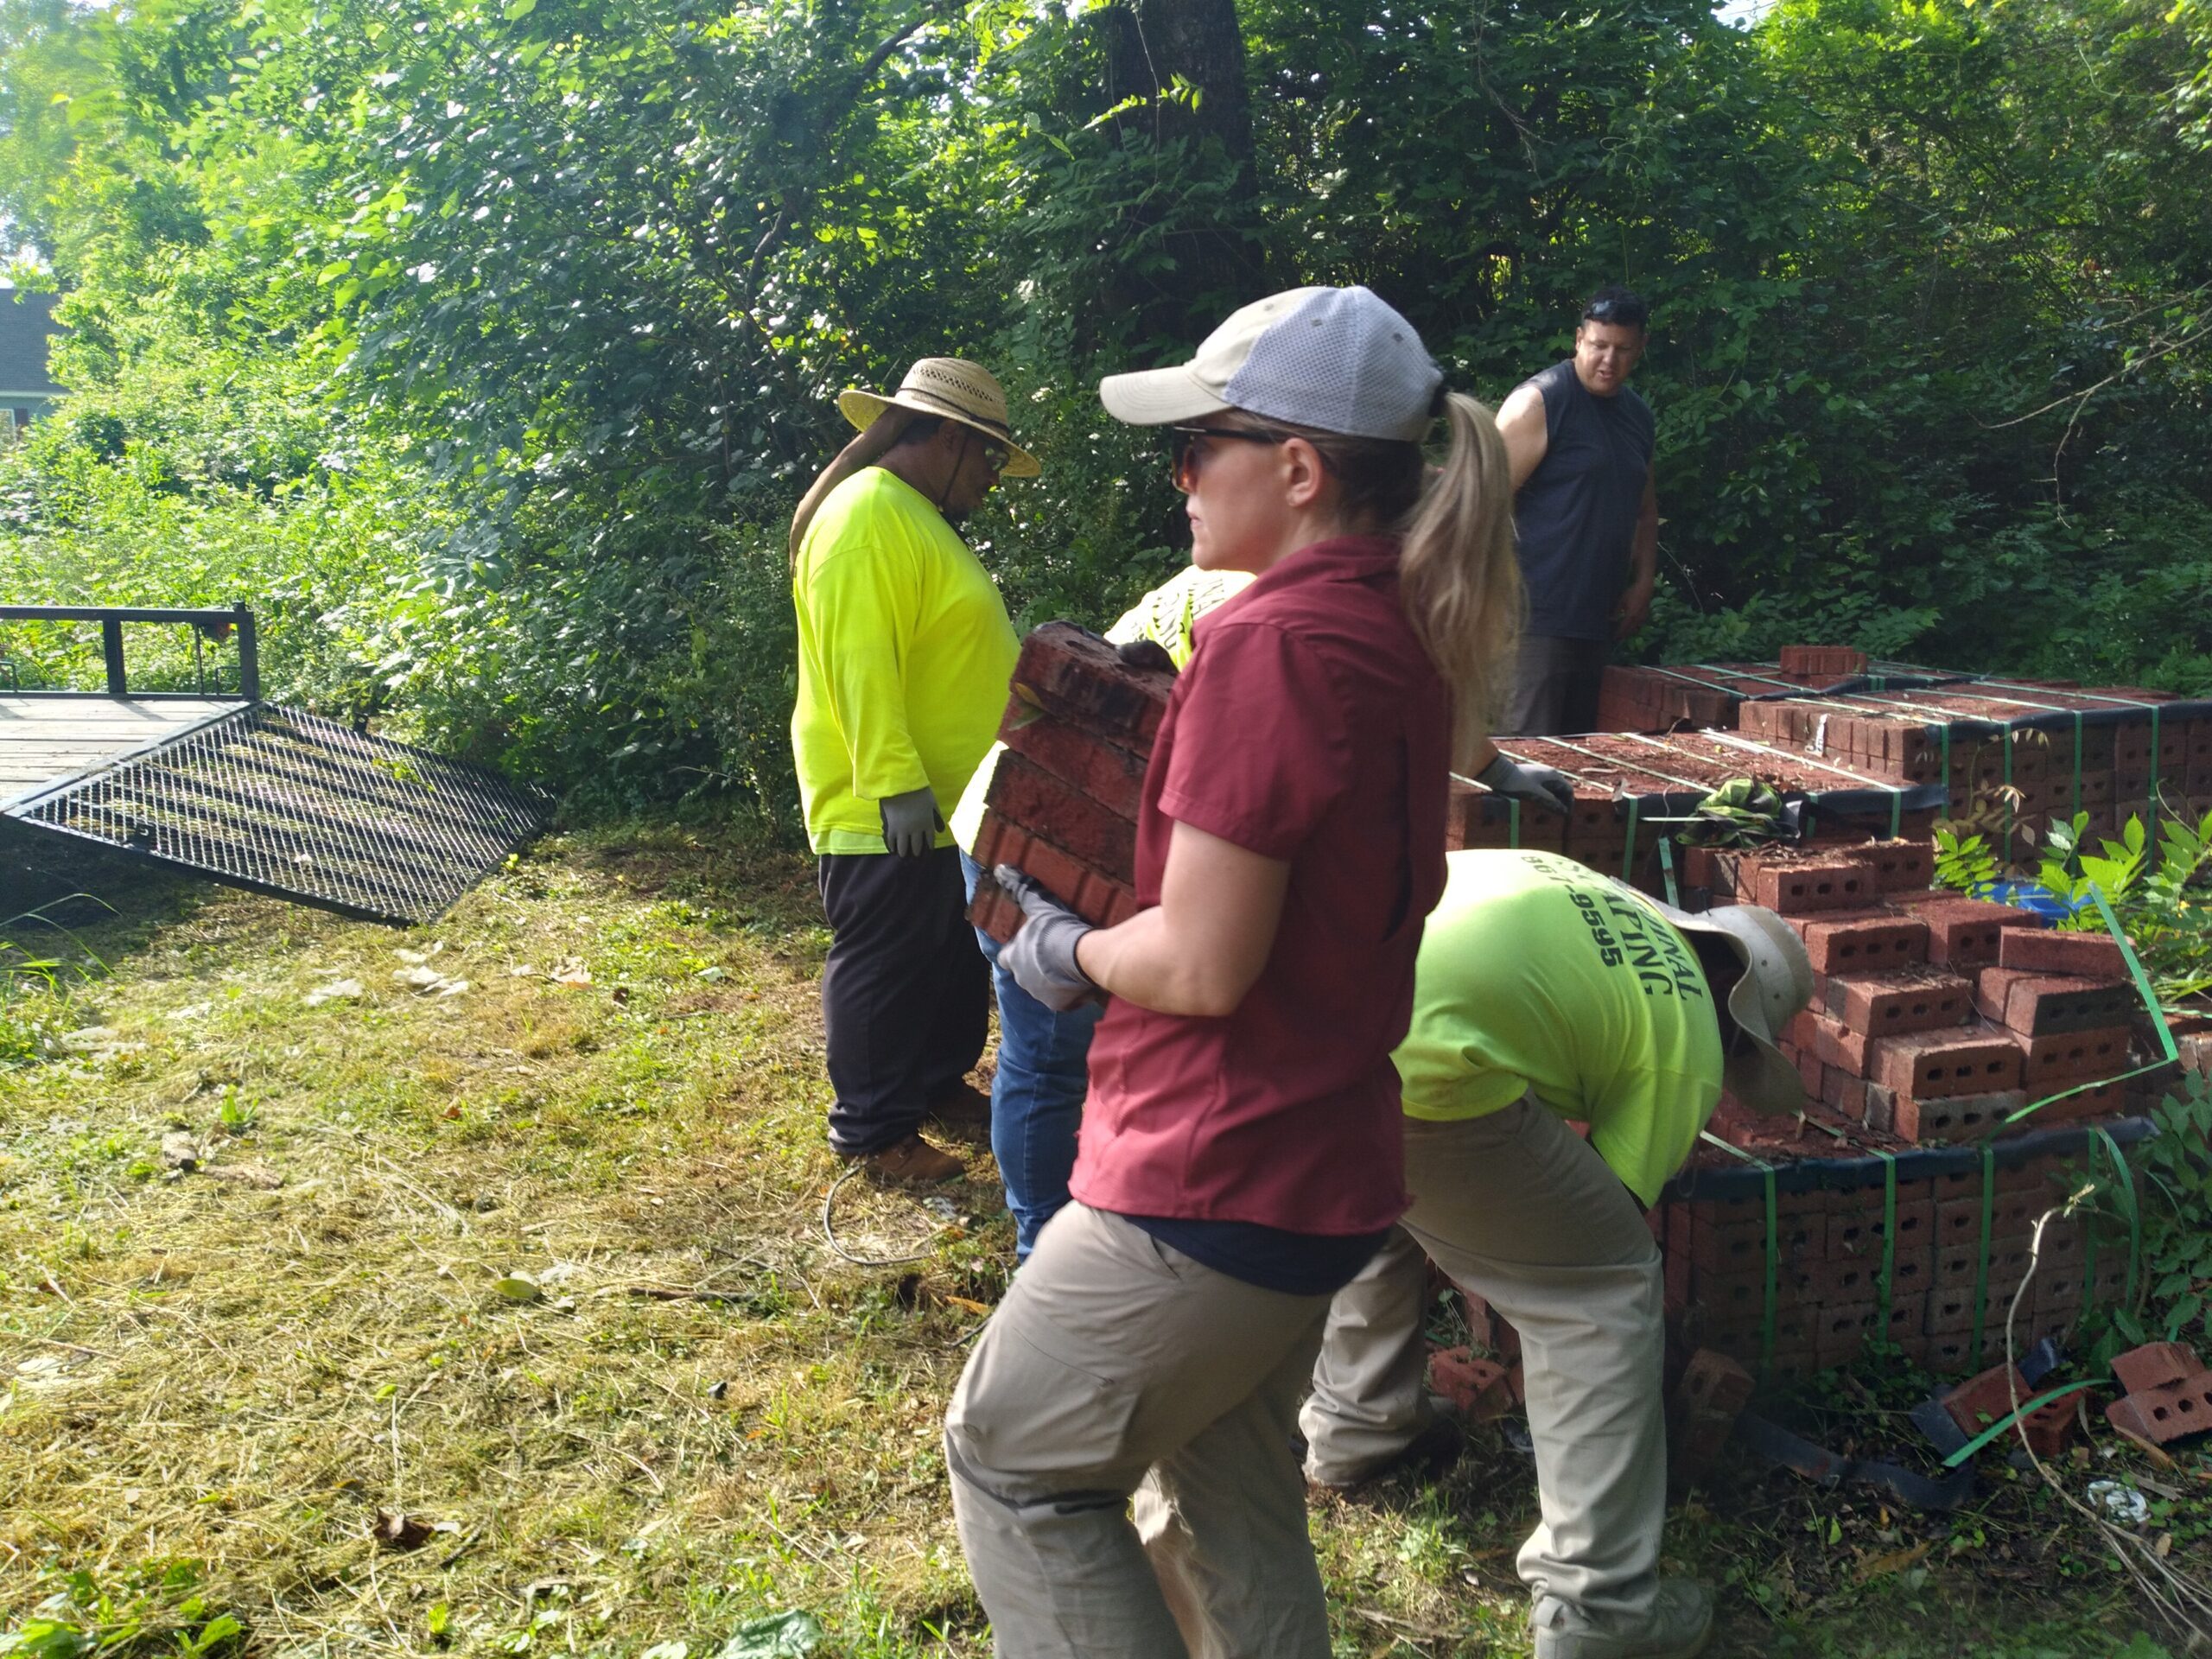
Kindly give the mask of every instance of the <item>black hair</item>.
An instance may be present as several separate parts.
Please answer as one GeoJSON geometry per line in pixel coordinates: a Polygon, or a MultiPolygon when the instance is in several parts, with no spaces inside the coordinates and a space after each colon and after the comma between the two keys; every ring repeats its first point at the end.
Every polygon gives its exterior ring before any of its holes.
{"type": "Polygon", "coordinates": [[[1643,298],[1625,287],[1617,284],[1608,284],[1597,291],[1583,309],[1581,316],[1584,321],[1597,321],[1602,323],[1643,328],[1648,326],[1649,307],[1643,298]]]}
{"type": "Polygon", "coordinates": [[[896,448],[910,444],[920,444],[931,441],[945,423],[949,417],[925,414],[914,414],[907,422],[892,448],[896,448]]]}

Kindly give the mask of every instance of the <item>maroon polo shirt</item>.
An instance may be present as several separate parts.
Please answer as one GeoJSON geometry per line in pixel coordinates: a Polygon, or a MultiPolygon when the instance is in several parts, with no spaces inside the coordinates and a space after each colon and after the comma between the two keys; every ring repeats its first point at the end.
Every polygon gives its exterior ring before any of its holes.
{"type": "Polygon", "coordinates": [[[1356,1235],[1387,1229],[1404,1211],[1400,1085],[1389,1055],[1407,1032],[1422,920],[1442,893],[1451,716],[1449,695],[1402,613],[1395,538],[1362,537],[1318,543],[1287,557],[1201,627],[1197,652],[1176,683],[1147,770],[1138,824],[1137,899],[1156,905],[1173,823],[1179,821],[1292,867],[1279,931],[1262,973],[1234,1014],[1217,1019],[1160,1014],[1115,998],[1095,1033],[1072,1193],[1091,1207],[1131,1216],[1244,1222],[1314,1235],[1356,1235]]]}

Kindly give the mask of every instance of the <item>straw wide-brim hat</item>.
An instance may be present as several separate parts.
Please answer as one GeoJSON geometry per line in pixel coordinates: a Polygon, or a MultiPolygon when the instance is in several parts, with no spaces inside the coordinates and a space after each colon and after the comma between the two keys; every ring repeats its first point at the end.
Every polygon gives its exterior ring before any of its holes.
{"type": "Polygon", "coordinates": [[[917,360],[907,372],[896,392],[889,395],[850,387],[839,395],[838,409],[856,429],[866,430],[890,406],[957,421],[1005,446],[1009,454],[1001,476],[1018,478],[1036,477],[1041,470],[1038,460],[1015,442],[1011,434],[1005,394],[997,379],[979,363],[952,358],[927,358],[917,360]]]}

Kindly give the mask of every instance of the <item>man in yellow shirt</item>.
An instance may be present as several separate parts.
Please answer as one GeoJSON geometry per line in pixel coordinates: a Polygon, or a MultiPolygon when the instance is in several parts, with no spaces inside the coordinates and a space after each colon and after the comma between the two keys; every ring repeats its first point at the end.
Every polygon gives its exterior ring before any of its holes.
{"type": "Polygon", "coordinates": [[[1350,1488],[1405,1460],[1437,1423],[1422,1387],[1426,1256],[1511,1321],[1521,1336],[1530,1432],[1535,1445],[1541,1520],[1516,1563],[1533,1595],[1536,1659],[1687,1659],[1710,1635],[1711,1597],[1700,1586],[1656,1573],[1665,1491],[1662,1262],[1643,1214],[1691,1149],[1725,1086],[1746,1108],[1774,1113],[1798,1109],[1802,1085],[1773,1040],[1812,995],[1811,967],[1797,936],[1773,912],[1745,905],[1687,916],[1566,858],[1541,852],[1467,851],[1451,854],[1446,895],[1428,919],[1419,954],[1411,1030],[1393,1057],[1402,1080],[1409,1211],[1389,1243],[1332,1304],[1312,1396],[1301,1414],[1311,1481],[1350,1488]],[[1570,1119],[1590,1126],[1586,1144],[1566,1126],[1570,1119]]]}
{"type": "Polygon", "coordinates": [[[981,1055],[988,1025],[988,973],[965,920],[960,857],[944,823],[994,739],[1019,649],[1003,601],[987,572],[955,530],[1002,476],[1035,476],[1038,462],[1011,441],[1002,390],[986,369],[960,359],[924,359],[914,365],[893,396],[849,389],[839,407],[861,434],[811,489],[794,525],[793,588],[798,628],[798,690],[791,729],[804,815],[832,941],[821,982],[829,1072],[836,1096],[828,1121],[832,1147],[892,1179],[945,1179],[961,1173],[959,1160],[920,1138],[923,1120],[973,1095],[962,1080],[981,1055]]]}

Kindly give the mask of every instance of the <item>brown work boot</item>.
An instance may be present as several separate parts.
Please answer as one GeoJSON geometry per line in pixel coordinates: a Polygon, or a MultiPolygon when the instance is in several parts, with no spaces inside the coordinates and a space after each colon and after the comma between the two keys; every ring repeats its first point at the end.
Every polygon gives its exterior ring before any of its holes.
{"type": "Polygon", "coordinates": [[[931,1096],[927,1103],[927,1116],[931,1121],[950,1128],[988,1128],[992,1111],[990,1096],[963,1079],[943,1086],[931,1096]]]}
{"type": "Polygon", "coordinates": [[[964,1174],[964,1165],[956,1157],[928,1143],[918,1133],[855,1160],[878,1179],[898,1183],[932,1183],[954,1179],[964,1174]]]}

